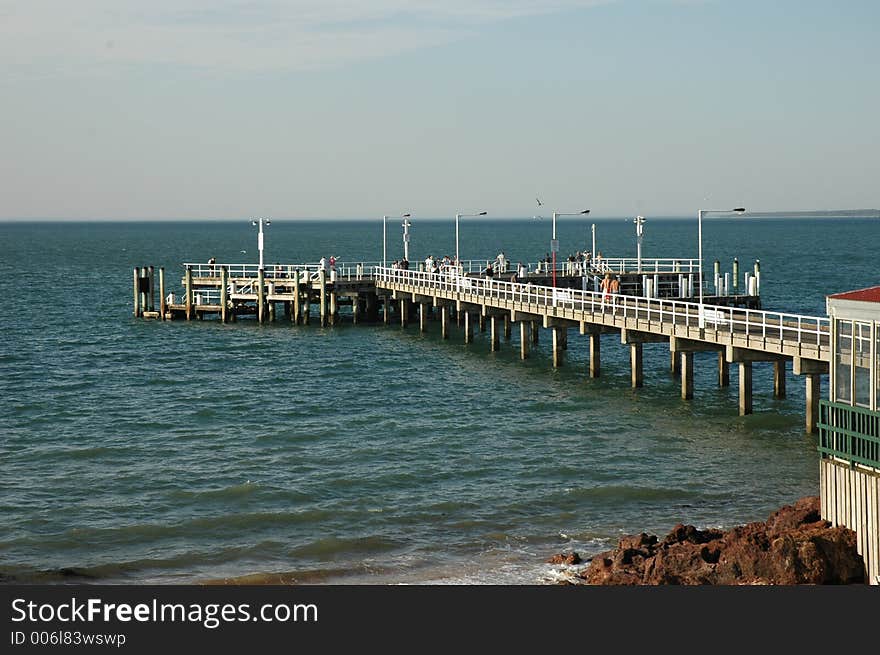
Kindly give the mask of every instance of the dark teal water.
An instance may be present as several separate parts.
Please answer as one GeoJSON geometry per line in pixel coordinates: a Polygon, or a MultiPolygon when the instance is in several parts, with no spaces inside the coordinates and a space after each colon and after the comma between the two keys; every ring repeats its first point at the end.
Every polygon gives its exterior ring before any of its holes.
{"type": "MultiPolygon", "coordinates": [[[[803,382],[789,373],[787,400],[772,399],[772,367],[755,365],[755,415],[738,417],[735,367],[731,388],[717,388],[714,355],[698,356],[695,400],[682,402],[664,345],[645,347],[645,388],[629,389],[628,353],[611,335],[603,346],[603,377],[586,378],[587,342],[572,334],[565,368],[552,369],[546,334],[528,362],[519,361],[516,342],[492,354],[482,336],[466,347],[458,334],[443,342],[434,324],[426,335],[396,326],[306,326],[142,321],[131,318],[131,268],[138,265],[165,266],[177,291],[183,261],[256,262],[256,235],[249,223],[0,223],[0,327],[0,575],[11,580],[66,581],[82,575],[99,582],[187,582],[235,576],[283,574],[281,579],[321,582],[543,583],[555,579],[546,557],[566,549],[591,554],[611,546],[621,534],[643,531],[665,533],[677,522],[721,527],[764,518],[774,508],[818,491],[815,440],[803,433],[803,382]]],[[[764,308],[824,316],[825,294],[879,284],[876,262],[880,225],[877,220],[712,220],[703,221],[706,270],[717,256],[727,272],[735,255],[744,271],[760,258],[764,308]]],[[[381,259],[381,222],[287,222],[278,220],[266,230],[266,262],[314,261],[332,253],[344,261],[381,259]]],[[[548,250],[550,221],[461,221],[462,258],[493,257],[502,248],[510,259],[534,261],[548,250]]],[[[644,257],[696,257],[696,218],[648,221],[643,252],[644,257]]],[[[454,223],[413,220],[411,259],[454,253],[454,223]]],[[[636,255],[632,221],[597,219],[598,248],[607,257],[636,255]]],[[[589,246],[589,222],[559,221],[562,254],[589,246]]],[[[400,226],[389,220],[389,258],[401,257],[400,226]]]]}

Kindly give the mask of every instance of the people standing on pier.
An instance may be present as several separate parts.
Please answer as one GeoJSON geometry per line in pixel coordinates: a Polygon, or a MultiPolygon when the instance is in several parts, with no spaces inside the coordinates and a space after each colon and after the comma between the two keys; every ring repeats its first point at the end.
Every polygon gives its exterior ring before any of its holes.
{"type": "Polygon", "coordinates": [[[502,249],[496,257],[497,271],[500,273],[505,273],[507,270],[507,261],[504,253],[502,249]]]}
{"type": "Polygon", "coordinates": [[[494,272],[491,264],[487,264],[486,268],[484,272],[485,276],[489,278],[493,277],[494,272]]]}
{"type": "Polygon", "coordinates": [[[612,273],[610,272],[606,272],[605,276],[602,280],[600,287],[602,294],[602,299],[601,306],[603,312],[606,300],[610,302],[612,299],[612,273]]]}
{"type": "Polygon", "coordinates": [[[208,261],[210,275],[214,275],[216,271],[216,267],[215,266],[216,262],[216,258],[212,256],[208,261]]]}

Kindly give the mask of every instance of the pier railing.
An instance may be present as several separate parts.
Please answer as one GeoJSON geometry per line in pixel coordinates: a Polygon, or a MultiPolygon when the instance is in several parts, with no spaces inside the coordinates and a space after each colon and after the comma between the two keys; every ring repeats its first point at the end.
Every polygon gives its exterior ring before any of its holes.
{"type": "MultiPolygon", "coordinates": [[[[555,269],[557,273],[570,276],[603,274],[609,272],[620,274],[629,272],[654,273],[696,273],[699,269],[699,260],[676,258],[652,259],[644,258],[640,261],[634,258],[595,258],[585,262],[562,260],[557,261],[555,269]]],[[[225,263],[200,263],[186,262],[182,266],[189,267],[194,278],[210,278],[219,277],[221,268],[226,268],[229,277],[242,278],[258,278],[259,264],[225,263]]],[[[495,274],[510,274],[518,272],[518,262],[506,260],[501,264],[495,259],[473,259],[462,261],[459,268],[462,273],[482,273],[490,266],[495,274]]],[[[320,262],[301,262],[297,263],[276,263],[264,265],[264,276],[291,279],[296,271],[307,271],[310,276],[316,276],[321,267],[320,262]]],[[[338,279],[352,279],[372,276],[375,268],[381,268],[383,262],[373,261],[337,262],[333,268],[338,279]]],[[[526,273],[550,274],[553,269],[551,261],[523,262],[526,273]]],[[[419,271],[424,269],[424,261],[411,261],[407,270],[419,271]]],[[[437,264],[439,269],[448,270],[450,265],[437,264]]],[[[331,269],[328,263],[327,268],[328,274],[331,269]]]]}
{"type": "Polygon", "coordinates": [[[648,324],[667,324],[671,326],[699,327],[701,307],[704,326],[713,332],[713,341],[718,342],[718,335],[743,336],[749,343],[757,338],[770,352],[778,349],[767,341],[774,341],[815,346],[826,357],[829,350],[830,322],[827,318],[768,311],[635,296],[611,295],[595,292],[457,275],[454,271],[447,275],[376,267],[374,273],[378,284],[406,285],[416,293],[427,295],[441,294],[473,302],[506,307],[515,305],[524,312],[531,306],[563,318],[577,319],[580,313],[585,320],[597,317],[635,318],[648,324]]]}

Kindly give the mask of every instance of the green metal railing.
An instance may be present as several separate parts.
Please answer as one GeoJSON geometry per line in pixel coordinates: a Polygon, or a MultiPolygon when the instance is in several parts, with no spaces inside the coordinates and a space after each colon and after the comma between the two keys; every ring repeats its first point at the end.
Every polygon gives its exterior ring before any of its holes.
{"type": "Polygon", "coordinates": [[[870,410],[845,404],[820,400],[819,439],[818,451],[824,456],[832,456],[860,464],[880,469],[880,412],[870,410]]]}

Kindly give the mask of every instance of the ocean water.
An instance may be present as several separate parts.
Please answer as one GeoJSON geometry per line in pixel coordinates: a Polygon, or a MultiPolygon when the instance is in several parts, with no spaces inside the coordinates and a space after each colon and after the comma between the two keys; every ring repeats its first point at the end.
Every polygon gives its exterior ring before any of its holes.
{"type": "MultiPolygon", "coordinates": [[[[677,522],[721,528],[764,518],[781,505],[818,492],[817,443],[803,431],[804,384],[789,371],[787,399],[773,400],[771,365],[754,366],[754,415],[738,417],[735,366],[730,388],[717,387],[715,355],[696,355],[696,397],[682,402],[663,344],[645,346],[645,386],[631,390],[627,350],[612,336],[603,337],[601,379],[587,378],[588,341],[572,333],[565,367],[553,369],[546,333],[528,361],[519,361],[517,339],[492,354],[483,334],[467,346],[455,328],[449,341],[440,340],[438,324],[422,335],[413,327],[347,324],[327,329],[313,325],[146,321],[132,318],[131,269],[141,265],[165,266],[170,287],[179,292],[183,261],[256,262],[256,231],[248,222],[0,223],[0,328],[0,579],[10,582],[189,583],[218,580],[329,583],[542,584],[556,582],[566,571],[544,563],[554,553],[575,550],[585,557],[613,546],[621,535],[645,531],[664,535],[677,522]]],[[[761,260],[763,308],[824,316],[826,294],[880,284],[875,255],[880,232],[877,219],[703,219],[705,271],[717,257],[727,272],[736,256],[742,272],[761,260]]],[[[312,261],[333,254],[343,261],[381,260],[382,221],[276,221],[266,230],[266,263],[312,261]]],[[[462,258],[492,258],[503,249],[510,261],[535,261],[549,249],[550,220],[461,220],[462,258]]],[[[636,255],[631,219],[558,220],[562,255],[590,247],[590,223],[597,224],[597,245],[606,257],[636,255]]],[[[643,257],[697,257],[696,218],[648,220],[643,257]]],[[[454,220],[412,220],[411,260],[454,253],[454,220]]],[[[401,227],[389,220],[389,259],[401,257],[401,227]]]]}

